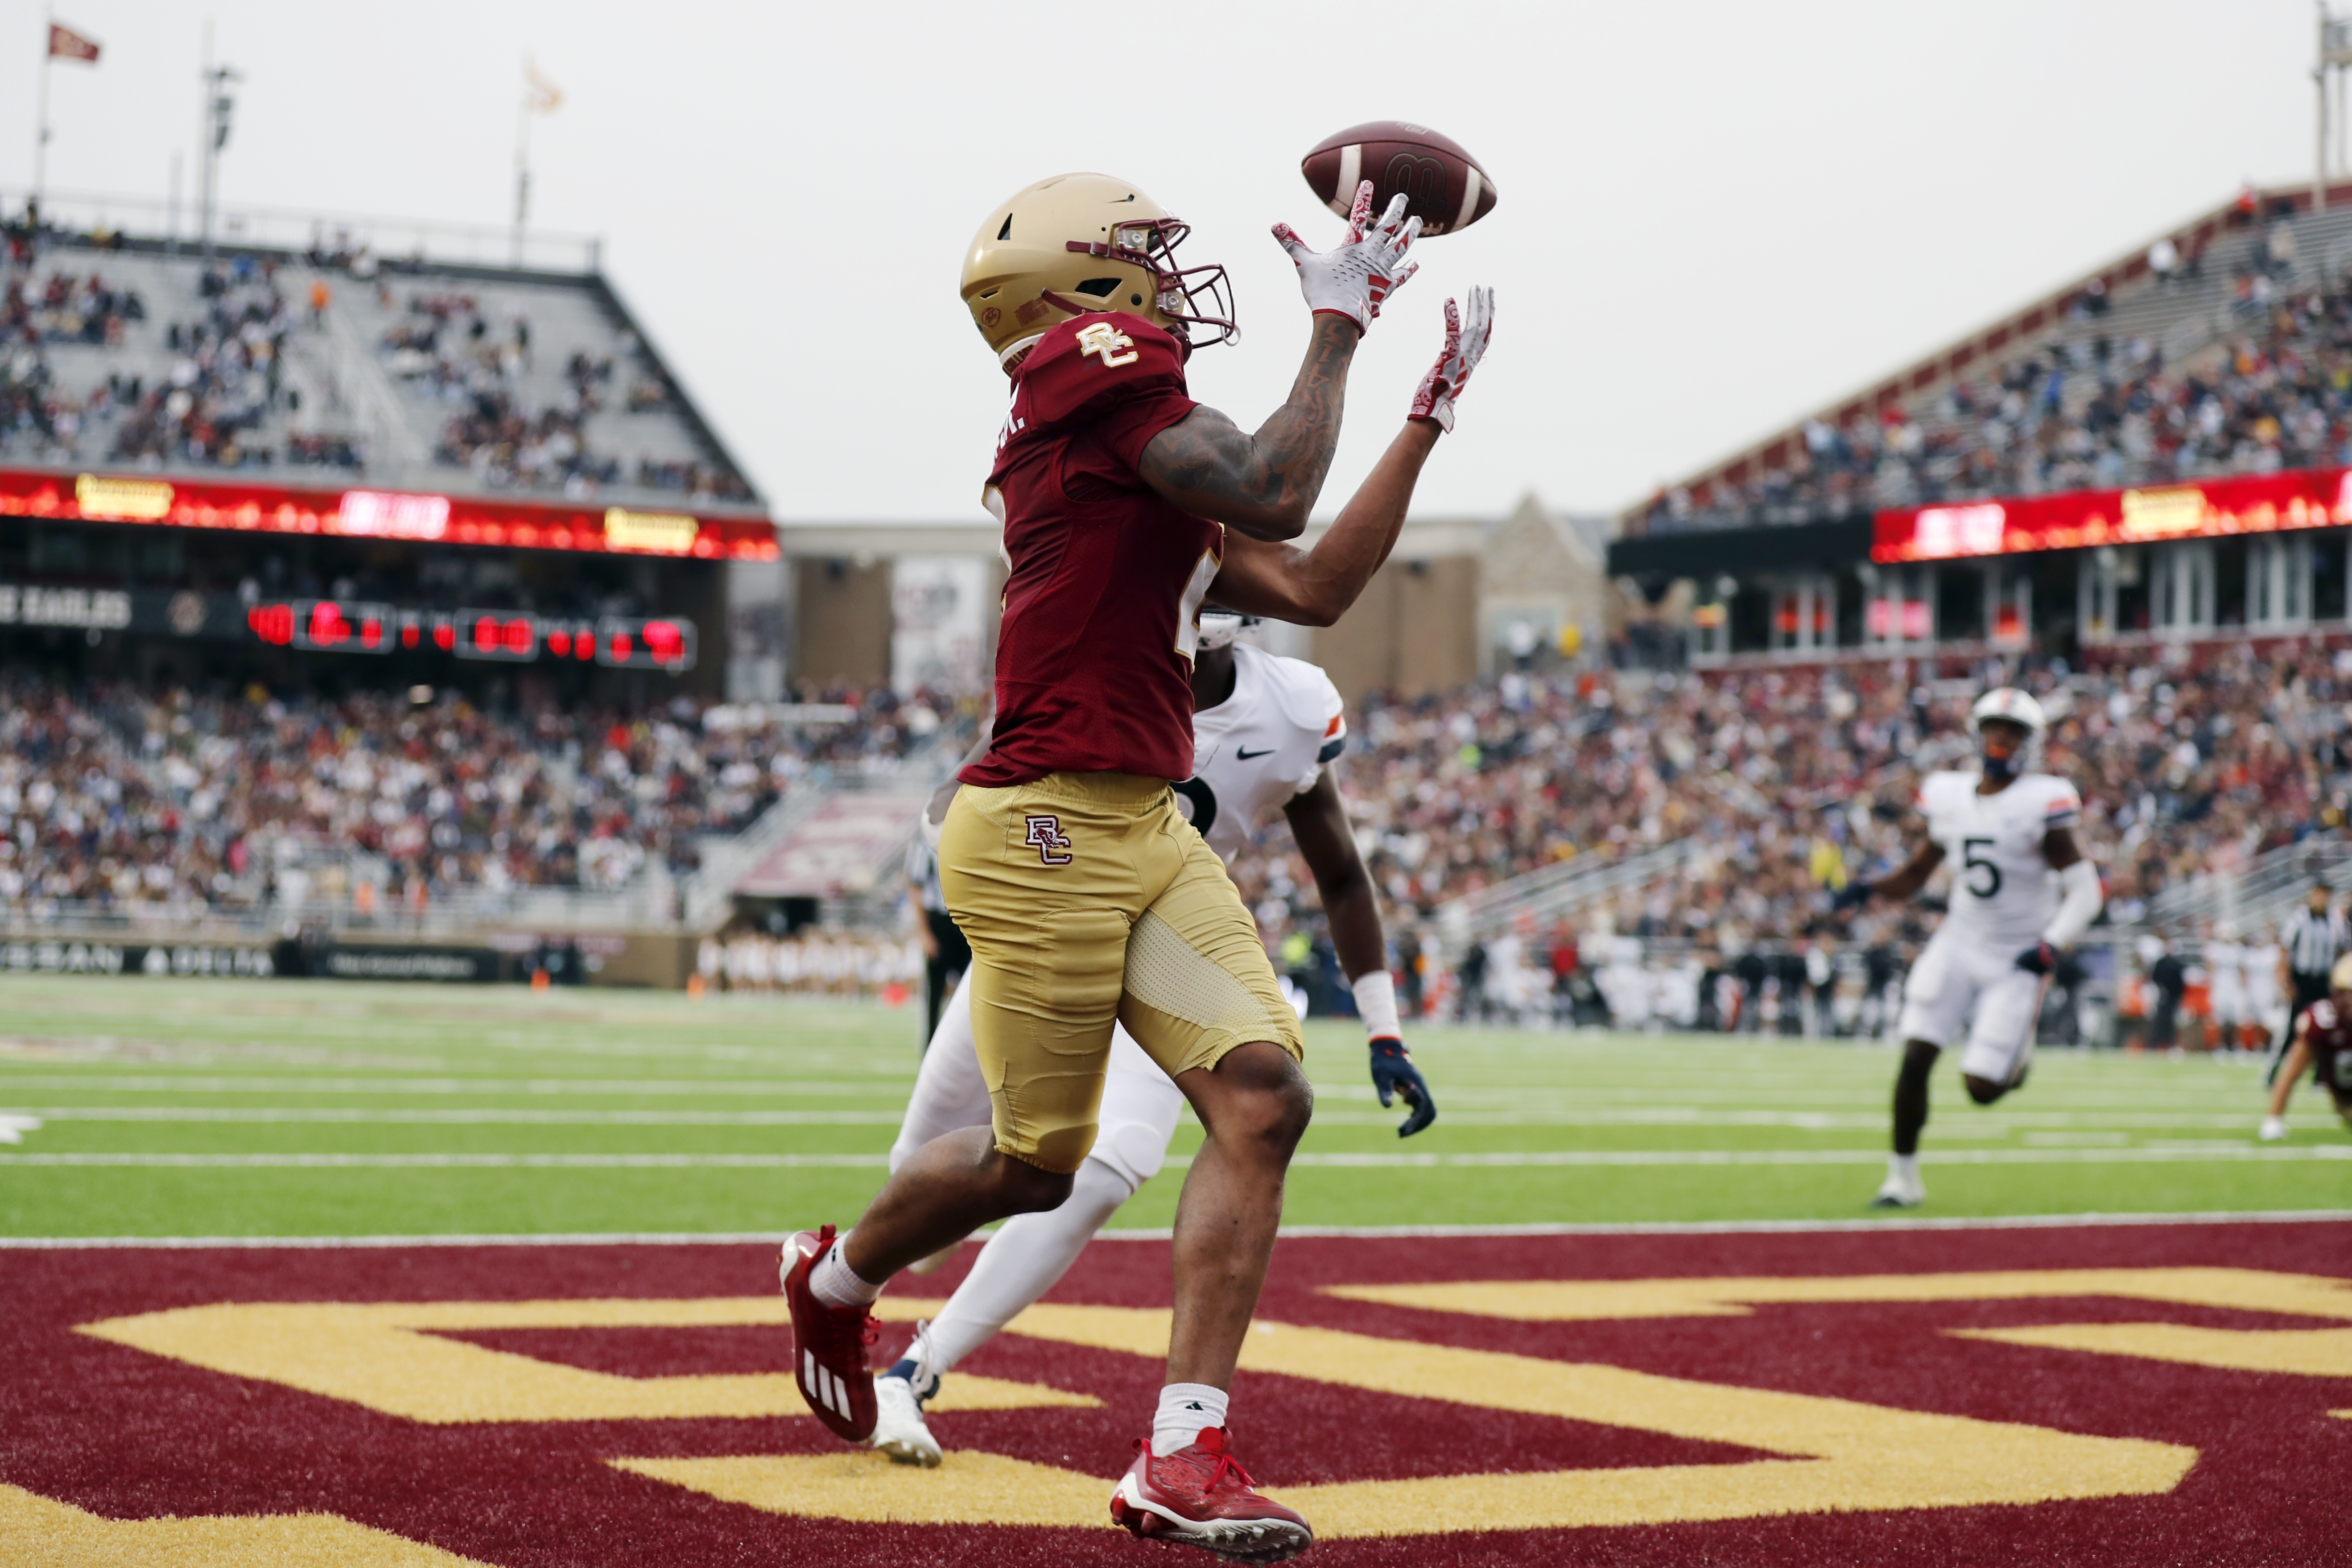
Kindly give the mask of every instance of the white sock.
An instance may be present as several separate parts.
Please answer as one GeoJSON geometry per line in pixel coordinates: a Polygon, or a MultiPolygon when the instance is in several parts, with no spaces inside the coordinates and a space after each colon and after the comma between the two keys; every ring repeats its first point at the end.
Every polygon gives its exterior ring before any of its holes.
{"type": "Polygon", "coordinates": [[[1916,1155],[1890,1154],[1888,1167],[1890,1178],[1916,1187],[1920,1182],[1916,1155]]]}
{"type": "Polygon", "coordinates": [[[848,1236],[843,1235],[812,1269],[809,1283],[812,1293],[819,1302],[836,1309],[868,1306],[881,1294],[883,1285],[866,1282],[845,1263],[843,1256],[848,1236]]]}
{"type": "Polygon", "coordinates": [[[1230,1394],[1208,1385],[1191,1384],[1169,1384],[1162,1388],[1150,1444],[1154,1456],[1168,1456],[1193,1444],[1203,1428],[1225,1426],[1230,1394]]]}
{"type": "Polygon", "coordinates": [[[989,1240],[972,1268],[929,1327],[930,1372],[946,1373],[996,1333],[1016,1314],[1043,1297],[1065,1274],[1094,1235],[1135,1191],[1127,1179],[1100,1160],[1089,1156],[1075,1177],[1071,1195],[1053,1211],[1020,1215],[1005,1222],[989,1240]]]}

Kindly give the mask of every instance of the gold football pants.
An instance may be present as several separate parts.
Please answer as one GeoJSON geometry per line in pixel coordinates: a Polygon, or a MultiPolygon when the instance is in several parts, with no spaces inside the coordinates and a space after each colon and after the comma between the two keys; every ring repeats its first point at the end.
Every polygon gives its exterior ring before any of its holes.
{"type": "Polygon", "coordinates": [[[1025,785],[960,788],[945,821],[938,859],[948,908],[971,945],[972,1026],[999,1151],[1050,1172],[1075,1173],[1092,1146],[1115,1019],[1170,1075],[1213,1066],[1238,1045],[1265,1040],[1300,1058],[1304,1044],[1295,1013],[1282,996],[1255,925],[1218,857],[1181,816],[1165,782],[1116,773],[1055,773],[1025,785]]]}

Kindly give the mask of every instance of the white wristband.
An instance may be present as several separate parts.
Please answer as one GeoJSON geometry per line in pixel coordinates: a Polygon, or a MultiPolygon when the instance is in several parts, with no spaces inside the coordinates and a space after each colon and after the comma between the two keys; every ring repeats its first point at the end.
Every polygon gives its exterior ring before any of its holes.
{"type": "Polygon", "coordinates": [[[1353,979],[1351,986],[1358,1010],[1370,1038],[1387,1037],[1401,1038],[1402,1033],[1392,976],[1386,969],[1369,972],[1353,979]]]}

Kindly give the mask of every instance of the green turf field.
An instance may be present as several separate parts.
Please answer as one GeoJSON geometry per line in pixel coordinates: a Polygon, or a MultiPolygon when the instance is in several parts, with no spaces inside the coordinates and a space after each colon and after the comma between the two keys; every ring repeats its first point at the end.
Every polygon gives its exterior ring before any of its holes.
{"type": "MultiPolygon", "coordinates": [[[[853,1216],[876,1185],[917,1060],[911,1011],[646,994],[257,982],[7,978],[0,982],[0,1128],[41,1122],[0,1148],[0,1234],[17,1236],[253,1236],[773,1231],[853,1216]]],[[[1443,1107],[1438,1126],[1405,1143],[1371,1096],[1354,1026],[1309,1027],[1319,1107],[1291,1184],[1286,1219],[1300,1226],[1848,1218],[1861,1215],[1880,1177],[1894,1054],[1879,1047],[1700,1037],[1422,1029],[1412,1043],[1443,1107]]],[[[2352,1209],[2352,1141],[2306,1087],[2284,1146],[2258,1143],[2259,1069],[2236,1062],[2044,1051],[2026,1091],[1991,1110],[1969,1105],[1948,1065],[1924,1153],[1932,1215],[2352,1209]]],[[[1172,1168],[1122,1212],[1121,1227],[1165,1226],[1179,1186],[1172,1168]]],[[[1199,1141],[1190,1122],[1178,1135],[1177,1161],[1199,1141]]]]}

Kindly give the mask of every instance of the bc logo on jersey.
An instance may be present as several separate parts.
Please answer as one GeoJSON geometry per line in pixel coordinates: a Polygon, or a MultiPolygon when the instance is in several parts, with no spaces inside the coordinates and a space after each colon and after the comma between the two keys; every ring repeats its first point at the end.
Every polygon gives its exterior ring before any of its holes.
{"type": "Polygon", "coordinates": [[[1133,349],[1133,340],[1107,321],[1088,324],[1076,334],[1079,347],[1079,356],[1097,355],[1105,367],[1114,367],[1134,363],[1140,357],[1133,349]]]}
{"type": "Polygon", "coordinates": [[[1074,858],[1068,852],[1072,841],[1063,833],[1057,815],[1030,815],[1025,817],[1026,833],[1025,845],[1039,848],[1042,864],[1048,866],[1070,865],[1074,858]]]}

